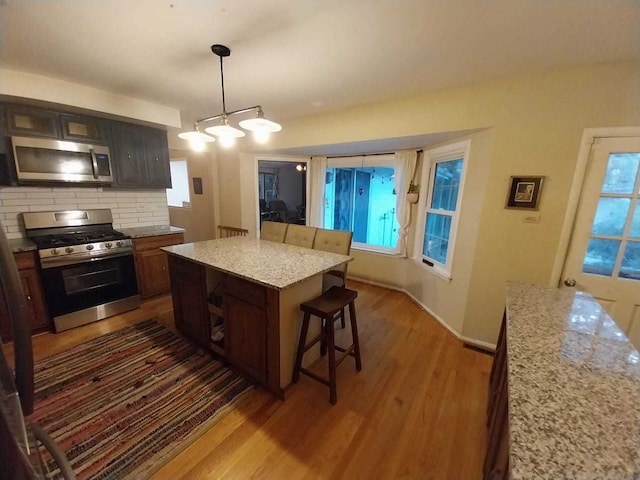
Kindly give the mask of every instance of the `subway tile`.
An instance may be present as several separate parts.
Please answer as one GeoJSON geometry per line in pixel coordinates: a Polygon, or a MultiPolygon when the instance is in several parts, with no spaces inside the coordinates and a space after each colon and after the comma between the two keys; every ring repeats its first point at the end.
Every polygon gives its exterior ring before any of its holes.
{"type": "Polygon", "coordinates": [[[20,205],[24,206],[37,205],[51,205],[52,203],[50,199],[29,199],[23,198],[25,199],[19,199],[3,200],[3,206],[16,206],[20,205]]]}

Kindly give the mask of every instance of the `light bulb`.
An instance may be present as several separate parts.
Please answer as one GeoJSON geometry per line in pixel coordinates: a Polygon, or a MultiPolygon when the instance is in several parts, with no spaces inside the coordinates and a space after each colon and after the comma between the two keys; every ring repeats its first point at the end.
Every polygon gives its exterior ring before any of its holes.
{"type": "Polygon", "coordinates": [[[232,147],[235,143],[235,137],[231,135],[221,135],[218,137],[220,142],[223,147],[228,148],[232,147]]]}
{"type": "Polygon", "coordinates": [[[260,131],[254,131],[253,133],[253,137],[256,142],[262,144],[267,143],[270,137],[270,132],[262,130],[260,131]]]}
{"type": "Polygon", "coordinates": [[[205,142],[198,139],[193,139],[189,140],[189,143],[191,150],[198,152],[203,152],[206,148],[206,144],[205,142]]]}

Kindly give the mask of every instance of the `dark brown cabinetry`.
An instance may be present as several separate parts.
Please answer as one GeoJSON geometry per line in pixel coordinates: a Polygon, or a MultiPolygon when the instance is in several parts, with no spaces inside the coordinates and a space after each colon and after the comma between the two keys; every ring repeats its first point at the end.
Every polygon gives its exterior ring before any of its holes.
{"type": "Polygon", "coordinates": [[[201,265],[169,254],[169,263],[175,323],[178,329],[197,343],[227,360],[240,372],[280,396],[284,395],[280,385],[280,365],[279,304],[278,291],[217,271],[210,271],[210,284],[207,286],[207,269],[201,265]],[[222,309],[208,301],[208,289],[220,283],[222,294],[222,309]],[[224,340],[215,342],[211,339],[212,329],[221,320],[224,326],[224,340]]]}
{"type": "Polygon", "coordinates": [[[65,114],[59,114],[60,121],[61,133],[62,138],[66,140],[104,144],[109,144],[108,128],[105,121],[101,119],[84,116],[65,114]]]}
{"type": "Polygon", "coordinates": [[[112,159],[116,173],[117,182],[119,186],[144,187],[162,187],[167,188],[171,186],[171,181],[169,168],[168,147],[166,134],[162,131],[130,124],[114,123],[112,127],[113,148],[112,159]]]}
{"type": "Polygon", "coordinates": [[[56,138],[60,138],[59,122],[56,113],[40,109],[20,106],[10,105],[6,107],[6,128],[9,135],[21,135],[56,138]]]}
{"type": "Polygon", "coordinates": [[[170,290],[170,281],[167,254],[161,250],[161,247],[184,243],[184,238],[182,233],[175,234],[138,238],[133,240],[136,269],[139,291],[142,298],[168,293],[170,290]]]}
{"type": "Polygon", "coordinates": [[[11,136],[30,136],[51,138],[109,146],[114,174],[113,187],[166,188],[171,186],[168,145],[166,132],[159,129],[102,118],[35,107],[1,103],[0,110],[2,117],[0,124],[0,185],[17,184],[10,139],[11,136]]]}
{"type": "Polygon", "coordinates": [[[266,288],[256,284],[242,280],[236,277],[226,276],[223,282],[223,309],[227,354],[227,358],[236,366],[255,379],[263,383],[267,381],[267,314],[265,309],[266,303],[266,288]]]}
{"type": "Polygon", "coordinates": [[[209,315],[206,303],[206,280],[205,267],[191,262],[185,261],[173,256],[169,256],[168,262],[171,275],[171,287],[175,325],[179,330],[201,346],[209,348],[210,340],[210,330],[209,315]]]}
{"type": "MultiPolygon", "coordinates": [[[[15,258],[27,303],[28,315],[31,332],[36,333],[49,330],[51,329],[51,324],[47,310],[35,256],[35,252],[22,252],[15,254],[15,258]]],[[[8,316],[7,301],[3,295],[0,295],[0,333],[4,342],[11,341],[11,330],[8,316]]]]}
{"type": "Polygon", "coordinates": [[[487,449],[483,469],[483,480],[507,480],[509,476],[509,437],[508,414],[508,385],[506,331],[506,313],[502,323],[490,377],[488,405],[487,410],[487,428],[488,434],[487,449]]]}

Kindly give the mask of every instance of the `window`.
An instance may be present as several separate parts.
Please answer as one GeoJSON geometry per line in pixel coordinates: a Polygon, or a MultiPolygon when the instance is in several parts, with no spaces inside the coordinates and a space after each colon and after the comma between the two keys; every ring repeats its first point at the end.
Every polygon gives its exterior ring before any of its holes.
{"type": "Polygon", "coordinates": [[[189,178],[187,164],[187,160],[170,160],[170,169],[172,188],[166,189],[167,199],[168,205],[174,207],[190,207],[189,178]]]}
{"type": "Polygon", "coordinates": [[[588,245],[583,262],[582,272],[597,275],[635,280],[640,280],[640,192],[637,186],[640,175],[640,153],[614,153],[610,154],[593,222],[588,245]]]}
{"type": "Polygon", "coordinates": [[[394,250],[398,239],[398,224],[396,218],[396,196],[394,192],[394,167],[395,161],[393,155],[373,155],[369,156],[329,158],[327,162],[325,193],[324,228],[353,231],[353,246],[357,248],[390,252],[394,250]]]}
{"type": "Polygon", "coordinates": [[[427,197],[421,205],[418,218],[420,219],[416,234],[416,253],[415,257],[428,267],[450,279],[453,260],[456,234],[464,181],[464,176],[470,142],[465,141],[425,152],[425,165],[423,169],[421,185],[428,185],[427,197]]]}

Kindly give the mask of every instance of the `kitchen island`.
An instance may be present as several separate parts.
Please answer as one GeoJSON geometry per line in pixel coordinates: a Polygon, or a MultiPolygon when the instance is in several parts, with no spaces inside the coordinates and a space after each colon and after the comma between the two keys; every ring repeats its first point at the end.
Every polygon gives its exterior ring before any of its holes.
{"type": "Polygon", "coordinates": [[[539,479],[637,479],[640,474],[640,354],[597,301],[584,292],[516,283],[507,285],[506,311],[490,381],[489,418],[489,446],[485,463],[484,478],[539,479]]]}
{"type": "MultiPolygon", "coordinates": [[[[176,327],[200,345],[223,357],[241,372],[283,399],[291,381],[301,319],[299,304],[322,294],[322,274],[352,260],[353,257],[274,242],[243,237],[228,238],[171,246],[162,249],[169,254],[169,266],[176,327]]],[[[314,354],[310,353],[308,363],[319,356],[319,348],[314,354]]],[[[319,333],[319,324],[311,335],[319,333]]]]}

